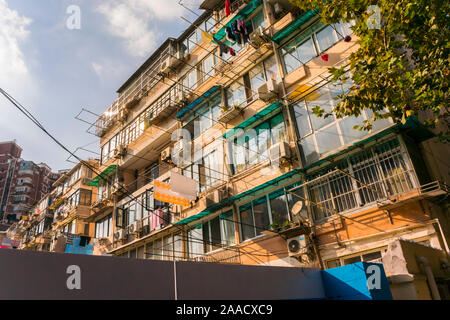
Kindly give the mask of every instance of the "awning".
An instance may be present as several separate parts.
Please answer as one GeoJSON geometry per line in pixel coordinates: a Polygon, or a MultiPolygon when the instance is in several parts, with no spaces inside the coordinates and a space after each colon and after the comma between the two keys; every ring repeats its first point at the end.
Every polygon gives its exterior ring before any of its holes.
{"type": "Polygon", "coordinates": [[[98,188],[99,182],[102,178],[103,179],[107,178],[117,167],[117,165],[111,165],[108,167],[101,173],[93,179],[87,183],[90,186],[97,186],[98,188]]]}
{"type": "Polygon", "coordinates": [[[293,178],[296,174],[300,173],[300,169],[295,169],[291,171],[258,186],[244,192],[240,194],[227,199],[217,204],[212,205],[205,210],[196,215],[191,216],[182,220],[178,222],[174,223],[174,225],[184,225],[196,220],[198,220],[223,208],[230,205],[235,201],[240,200],[247,196],[253,197],[258,195],[258,193],[262,193],[266,191],[267,188],[273,188],[274,186],[278,186],[287,182],[288,179],[293,178]]]}
{"type": "Polygon", "coordinates": [[[262,4],[263,0],[251,0],[249,4],[243,8],[240,12],[238,12],[234,18],[230,20],[230,21],[214,34],[214,38],[218,40],[222,40],[226,35],[226,28],[231,26],[233,22],[239,19],[246,19],[248,15],[249,15],[262,4]]]}
{"type": "Polygon", "coordinates": [[[236,126],[232,129],[226,132],[222,137],[226,139],[235,135],[236,132],[241,129],[245,131],[245,128],[249,127],[257,121],[265,117],[268,117],[269,115],[279,111],[279,110],[282,106],[282,102],[275,102],[270,105],[246,120],[236,126]]]}
{"type": "Polygon", "coordinates": [[[207,98],[217,91],[219,88],[220,90],[220,86],[214,86],[207,91],[201,96],[195,100],[176,114],[175,118],[180,118],[182,117],[188,112],[194,108],[201,103],[205,101],[205,98],[207,98]]]}
{"type": "Polygon", "coordinates": [[[295,32],[296,31],[306,22],[317,14],[318,10],[319,9],[315,9],[313,10],[309,10],[305,12],[295,20],[288,25],[288,26],[284,28],[273,36],[272,40],[276,42],[277,43],[279,43],[284,39],[295,32]]]}

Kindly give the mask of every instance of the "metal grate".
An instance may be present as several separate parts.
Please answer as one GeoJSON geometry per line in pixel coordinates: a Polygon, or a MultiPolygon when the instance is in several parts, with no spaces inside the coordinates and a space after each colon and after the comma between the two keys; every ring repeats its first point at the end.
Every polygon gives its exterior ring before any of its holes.
{"type": "Polygon", "coordinates": [[[402,151],[399,141],[395,138],[382,144],[363,151],[359,153],[341,161],[337,166],[341,168],[357,179],[353,179],[340,172],[336,172],[325,176],[323,174],[314,176],[312,180],[308,182],[308,189],[311,200],[319,205],[312,207],[316,220],[330,216],[335,212],[341,213],[351,209],[363,206],[391,196],[409,191],[414,188],[413,180],[414,172],[408,165],[407,153],[402,151]]]}

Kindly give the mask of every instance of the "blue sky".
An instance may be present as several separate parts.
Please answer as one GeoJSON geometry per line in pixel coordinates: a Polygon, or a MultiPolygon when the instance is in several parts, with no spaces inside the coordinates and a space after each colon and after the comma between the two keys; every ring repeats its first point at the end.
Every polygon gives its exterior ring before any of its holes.
{"type": "MultiPolygon", "coordinates": [[[[148,57],[167,37],[176,37],[188,26],[179,16],[185,16],[192,22],[195,18],[178,4],[177,0],[0,0],[0,87],[7,91],[31,111],[44,126],[72,150],[90,144],[87,149],[98,151],[100,139],[85,132],[88,126],[74,118],[83,107],[99,114],[103,112],[115,99],[117,89],[148,57]],[[77,5],[81,10],[81,30],[70,30],[66,24],[70,15],[66,12],[69,5],[77,5]]],[[[17,139],[17,143],[23,148],[23,158],[37,162],[45,162],[55,170],[69,168],[73,165],[66,161],[68,155],[1,96],[0,101],[0,141],[17,139]]],[[[185,0],[186,6],[193,8],[201,2],[196,0],[185,0]]],[[[79,157],[87,158],[90,153],[78,152],[79,157]]]]}

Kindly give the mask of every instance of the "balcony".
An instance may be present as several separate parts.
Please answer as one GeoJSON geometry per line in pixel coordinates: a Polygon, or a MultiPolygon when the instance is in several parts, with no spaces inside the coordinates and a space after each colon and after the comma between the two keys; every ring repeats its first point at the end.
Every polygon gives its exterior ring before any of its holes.
{"type": "Polygon", "coordinates": [[[385,210],[391,210],[400,206],[402,206],[409,202],[415,201],[423,199],[431,199],[444,196],[448,196],[450,193],[449,186],[444,183],[440,181],[435,181],[430,183],[423,185],[413,190],[408,195],[408,197],[405,197],[405,194],[400,194],[383,200],[377,201],[378,208],[385,210]]]}

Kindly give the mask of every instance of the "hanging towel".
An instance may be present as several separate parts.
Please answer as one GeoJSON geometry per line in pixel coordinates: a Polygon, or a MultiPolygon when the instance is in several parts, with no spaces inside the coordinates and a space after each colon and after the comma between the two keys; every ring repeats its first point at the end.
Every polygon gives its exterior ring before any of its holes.
{"type": "Polygon", "coordinates": [[[225,0],[225,12],[227,18],[231,13],[230,2],[230,1],[231,0],[225,0]]]}
{"type": "Polygon", "coordinates": [[[202,41],[206,42],[210,42],[214,40],[213,35],[205,31],[201,30],[201,33],[202,41]]]}
{"type": "Polygon", "coordinates": [[[232,56],[236,56],[236,54],[234,50],[230,47],[229,46],[229,51],[232,56]]]}

